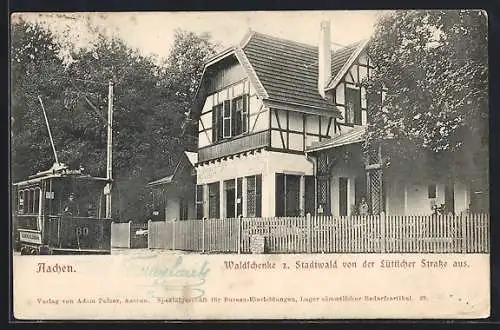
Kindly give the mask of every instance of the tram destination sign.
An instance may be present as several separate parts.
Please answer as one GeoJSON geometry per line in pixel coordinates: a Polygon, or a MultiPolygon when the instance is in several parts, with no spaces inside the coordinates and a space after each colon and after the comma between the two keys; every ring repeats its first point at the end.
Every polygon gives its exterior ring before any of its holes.
{"type": "Polygon", "coordinates": [[[41,244],[41,235],[40,233],[30,232],[20,231],[20,240],[25,242],[41,244]]]}

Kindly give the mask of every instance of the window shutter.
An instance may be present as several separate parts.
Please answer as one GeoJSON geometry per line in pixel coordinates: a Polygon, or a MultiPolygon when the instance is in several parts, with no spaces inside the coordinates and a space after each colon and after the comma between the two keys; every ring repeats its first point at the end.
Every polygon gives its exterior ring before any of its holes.
{"type": "Polygon", "coordinates": [[[255,209],[256,217],[261,217],[262,213],[261,211],[262,207],[262,176],[260,175],[258,175],[254,178],[256,178],[256,185],[255,190],[256,188],[255,204],[256,202],[255,209]]]}
{"type": "Polygon", "coordinates": [[[237,125],[239,121],[239,114],[236,113],[236,109],[237,101],[239,99],[234,99],[232,100],[231,115],[231,135],[234,136],[238,135],[239,134],[237,125]]]}
{"type": "Polygon", "coordinates": [[[217,128],[218,130],[217,123],[217,107],[213,107],[212,110],[212,143],[215,143],[217,140],[218,135],[217,134],[217,128]]]}
{"type": "Polygon", "coordinates": [[[217,140],[221,140],[223,137],[223,109],[222,105],[218,105],[217,108],[217,140]]]}

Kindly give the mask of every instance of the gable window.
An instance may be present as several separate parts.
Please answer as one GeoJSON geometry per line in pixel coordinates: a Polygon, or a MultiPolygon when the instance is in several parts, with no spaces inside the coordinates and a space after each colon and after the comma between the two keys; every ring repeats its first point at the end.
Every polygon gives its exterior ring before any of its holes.
{"type": "Polygon", "coordinates": [[[248,107],[248,95],[244,95],[231,99],[233,100],[227,100],[213,107],[212,124],[213,129],[212,134],[213,142],[215,142],[242,134],[247,133],[249,124],[248,107]]]}
{"type": "Polygon", "coordinates": [[[361,125],[361,94],[360,89],[357,89],[346,87],[345,92],[346,107],[345,116],[345,123],[352,124],[361,125]]]}
{"type": "Polygon", "coordinates": [[[223,105],[223,138],[227,138],[231,137],[231,119],[232,115],[231,106],[231,102],[229,101],[224,101],[223,105]]]}
{"type": "Polygon", "coordinates": [[[242,134],[247,133],[248,129],[248,114],[247,99],[247,95],[246,95],[235,98],[232,103],[233,105],[233,128],[232,135],[234,136],[242,134]]]}

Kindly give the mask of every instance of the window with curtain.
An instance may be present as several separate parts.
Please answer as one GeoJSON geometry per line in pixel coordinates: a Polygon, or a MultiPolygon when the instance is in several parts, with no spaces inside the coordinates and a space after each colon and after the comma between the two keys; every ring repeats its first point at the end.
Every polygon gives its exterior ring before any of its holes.
{"type": "Polygon", "coordinates": [[[257,175],[253,176],[247,176],[247,217],[261,217],[261,202],[262,196],[261,198],[262,192],[261,194],[262,188],[262,175],[257,175]]]}

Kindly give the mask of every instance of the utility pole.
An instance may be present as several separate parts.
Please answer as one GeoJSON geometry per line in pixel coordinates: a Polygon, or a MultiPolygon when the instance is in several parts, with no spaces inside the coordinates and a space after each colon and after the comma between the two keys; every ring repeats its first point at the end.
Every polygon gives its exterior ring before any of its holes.
{"type": "Polygon", "coordinates": [[[59,165],[59,162],[53,139],[50,127],[47,116],[45,110],[42,100],[40,96],[38,96],[38,99],[41,105],[45,121],[47,127],[50,140],[54,155],[55,159],[55,163],[59,165]]]}
{"type": "Polygon", "coordinates": [[[106,198],[106,218],[112,218],[111,206],[112,198],[111,199],[112,177],[112,137],[113,115],[113,83],[110,79],[108,86],[108,102],[107,135],[107,172],[106,177],[108,181],[104,190],[106,198]]]}

